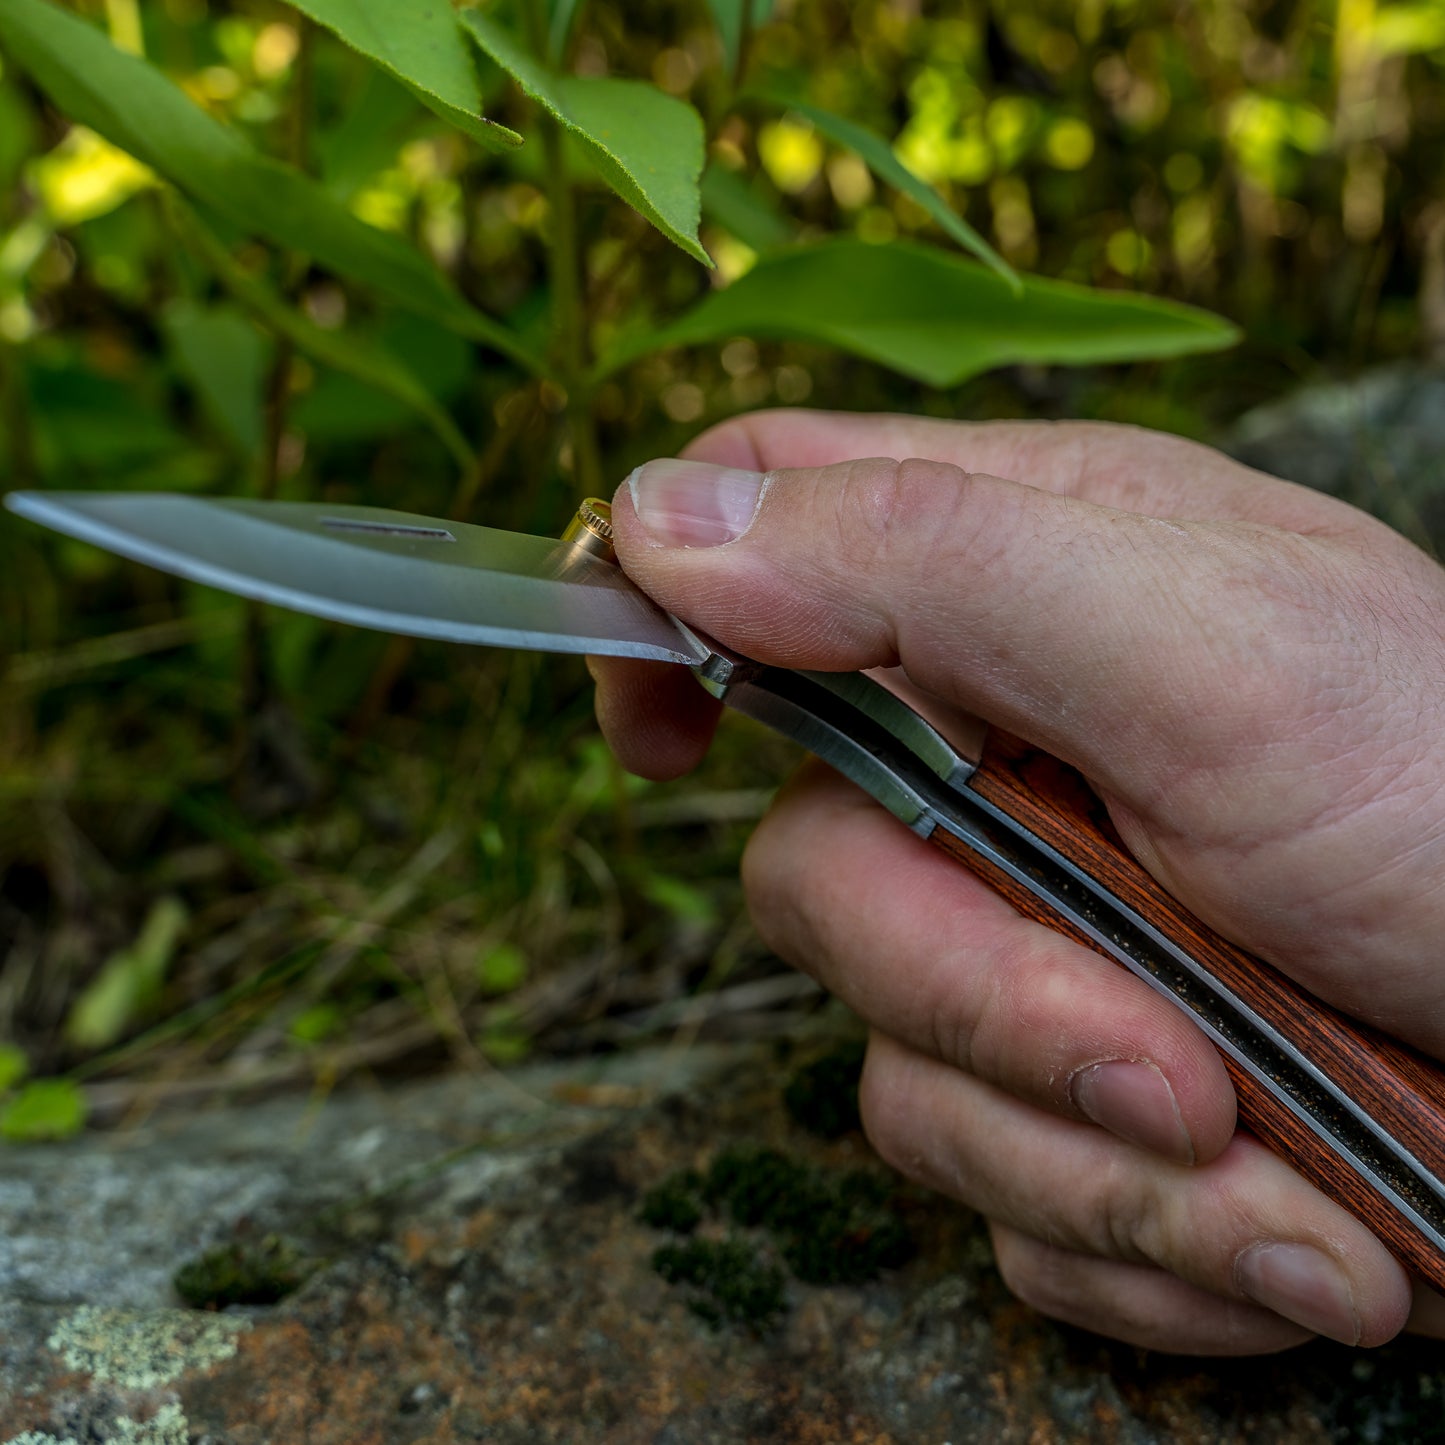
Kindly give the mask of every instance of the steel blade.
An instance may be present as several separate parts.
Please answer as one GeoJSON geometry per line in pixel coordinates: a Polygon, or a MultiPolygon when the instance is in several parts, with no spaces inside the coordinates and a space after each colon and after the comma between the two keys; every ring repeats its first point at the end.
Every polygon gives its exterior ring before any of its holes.
{"type": "Polygon", "coordinates": [[[555,540],[361,506],[202,498],[160,493],[16,493],[4,498],[7,508],[30,520],[167,572],[267,603],[364,627],[454,642],[572,653],[586,652],[698,664],[709,655],[616,567],[555,540]]]}

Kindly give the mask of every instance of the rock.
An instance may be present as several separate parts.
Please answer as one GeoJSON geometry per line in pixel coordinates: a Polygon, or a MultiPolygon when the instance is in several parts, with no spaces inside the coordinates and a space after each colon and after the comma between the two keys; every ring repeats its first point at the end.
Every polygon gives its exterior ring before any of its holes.
{"type": "Polygon", "coordinates": [[[1291,397],[1246,414],[1223,441],[1224,449],[1254,467],[1329,492],[1375,514],[1416,541],[1445,552],[1445,367],[1402,363],[1376,368],[1351,381],[1309,385],[1291,397]]]}
{"type": "Polygon", "coordinates": [[[0,1203],[0,1443],[11,1444],[409,1445],[413,1442],[817,1442],[1299,1442],[1440,1439],[1442,1374],[1436,1346],[1405,1342],[1365,1355],[1317,1344],[1266,1361],[1206,1362],[1155,1357],[1049,1324],[1008,1298],[976,1218],[887,1177],[856,1132],[826,1142],[802,1131],[780,1102],[789,1076],[772,1051],[743,1046],[649,1053],[350,1092],[316,1107],[300,1099],[152,1121],[135,1132],[6,1151],[0,1203]],[[665,1281],[653,1256],[702,1243],[743,1268],[721,1287],[665,1281]],[[887,1238],[886,1253],[849,1255],[843,1284],[805,1284],[787,1262],[816,1273],[818,1230],[840,1227],[838,1252],[887,1238]],[[171,1282],[185,1265],[193,1298],[211,1288],[280,1296],[211,1310],[184,1307],[171,1282]],[[782,1292],[766,1310],[748,1315],[748,1281],[774,1275],[782,1292]]]}

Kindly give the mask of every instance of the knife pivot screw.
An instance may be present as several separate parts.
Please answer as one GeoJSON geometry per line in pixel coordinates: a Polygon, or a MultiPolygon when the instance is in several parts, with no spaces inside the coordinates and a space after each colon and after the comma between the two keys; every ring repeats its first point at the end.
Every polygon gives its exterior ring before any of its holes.
{"type": "Polygon", "coordinates": [[[616,561],[613,543],[614,532],[612,524],[610,503],[599,498],[588,498],[581,503],[576,514],[562,535],[562,540],[597,558],[611,562],[616,561]]]}

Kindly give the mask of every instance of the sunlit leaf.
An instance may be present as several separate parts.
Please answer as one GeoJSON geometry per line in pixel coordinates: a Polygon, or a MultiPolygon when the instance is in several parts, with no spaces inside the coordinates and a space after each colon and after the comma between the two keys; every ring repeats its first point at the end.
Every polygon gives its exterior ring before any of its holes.
{"type": "Polygon", "coordinates": [[[749,273],[670,325],[625,339],[600,365],[603,373],[664,347],[708,343],[736,336],[799,340],[832,346],[931,385],[946,388],[994,367],[1019,363],[1079,364],[1174,356],[1228,347],[1239,335],[1226,321],[1195,308],[1129,293],[1096,291],[1064,283],[1025,277],[1022,294],[1015,295],[1004,280],[981,266],[933,248],[903,242],[881,247],[843,239],[765,256],[749,273]]]}
{"type": "Polygon", "coordinates": [[[700,115],[689,105],[642,81],[566,76],[547,71],[503,26],[473,10],[465,12],[462,20],[484,51],[581,142],[591,162],[613,190],[683,249],[707,266],[712,264],[697,236],[700,216],[699,184],[704,161],[704,129],[700,115]]]}
{"type": "Polygon", "coordinates": [[[513,131],[482,116],[482,98],[471,55],[448,0],[409,0],[401,5],[392,0],[291,0],[292,4],[404,83],[427,107],[492,151],[505,151],[521,144],[522,138],[513,131]]]}
{"type": "Polygon", "coordinates": [[[60,1140],[74,1136],[83,1128],[88,1111],[84,1095],[76,1084],[66,1079],[49,1079],[32,1082],[0,1107],[0,1136],[13,1142],[30,1142],[60,1140]]]}
{"type": "Polygon", "coordinates": [[[802,100],[771,91],[755,92],[759,98],[803,117],[830,139],[858,155],[878,179],[907,195],[921,206],[950,237],[1004,278],[1015,292],[1022,288],[1017,274],[974,228],[954,212],[942,195],[901,162],[883,138],[862,126],[802,100]]]}
{"type": "Polygon", "coordinates": [[[709,0],[723,43],[729,72],[736,71],[745,15],[749,17],[751,25],[755,27],[769,19],[774,7],[774,0],[709,0]]]}
{"type": "Polygon", "coordinates": [[[447,411],[401,362],[374,343],[346,331],[326,331],[284,302],[265,282],[245,271],[195,213],[176,205],[173,216],[178,230],[206,261],[233,296],[277,334],[288,338],[300,351],[399,400],[425,419],[447,446],[460,466],[467,468],[474,460],[472,450],[447,411]]]}
{"type": "Polygon", "coordinates": [[[256,153],[243,138],[196,106],[160,70],[113,47],[98,29],[43,0],[5,0],[0,6],[0,38],[7,50],[70,118],[90,127],[245,231],[314,257],[321,265],[369,286],[399,304],[432,317],[535,368],[537,364],[507,329],[466,304],[438,269],[405,241],[363,223],[300,172],[256,153]]]}
{"type": "Polygon", "coordinates": [[[133,943],[113,954],[73,1003],[65,1023],[65,1038],[77,1047],[96,1051],[117,1041],[157,998],[187,919],[186,908],[175,898],[166,896],[154,903],[133,943]]]}
{"type": "Polygon", "coordinates": [[[71,226],[109,213],[139,191],[155,184],[155,177],[149,169],[87,127],[75,125],[58,145],[34,162],[28,172],[48,217],[56,226],[71,226]]]}
{"type": "Polygon", "coordinates": [[[1445,7],[1437,0],[1423,0],[1423,3],[1406,3],[1382,6],[1374,16],[1371,40],[1374,48],[1383,55],[1427,53],[1438,49],[1445,50],[1445,7]]]}

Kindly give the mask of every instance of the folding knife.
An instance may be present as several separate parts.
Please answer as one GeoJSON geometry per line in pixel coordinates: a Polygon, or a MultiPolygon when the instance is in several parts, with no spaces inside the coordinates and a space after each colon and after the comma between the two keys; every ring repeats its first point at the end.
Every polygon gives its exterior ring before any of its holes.
{"type": "Polygon", "coordinates": [[[994,730],[975,759],[966,758],[893,693],[863,675],[807,672],[765,666],[730,652],[656,607],[609,558],[606,504],[586,504],[562,541],[367,507],[133,494],[20,492],[4,500],[19,515],[151,566],[258,600],[346,623],[451,642],[655,659],[688,667],[721,701],[794,739],[848,776],[905,824],[979,875],[1019,909],[1128,969],[1184,1009],[1219,1049],[1237,1091],[1241,1121],[1312,1183],[1363,1221],[1409,1269],[1445,1292],[1445,1073],[1435,1063],[1331,1009],[1277,971],[1220,937],[1172,898],[1126,852],[1084,780],[1056,760],[994,730]]]}

